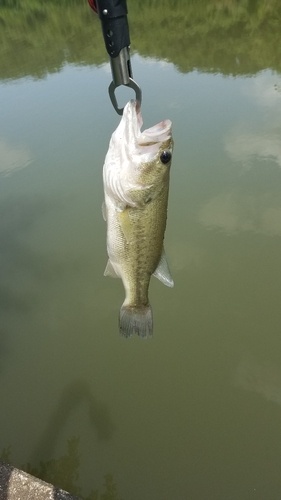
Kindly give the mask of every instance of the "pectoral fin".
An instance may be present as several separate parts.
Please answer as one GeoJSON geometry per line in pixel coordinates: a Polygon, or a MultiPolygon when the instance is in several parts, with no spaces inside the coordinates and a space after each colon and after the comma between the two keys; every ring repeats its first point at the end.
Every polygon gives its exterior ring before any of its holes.
{"type": "Polygon", "coordinates": [[[102,206],[102,215],[105,222],[107,220],[106,213],[106,208],[105,201],[103,201],[102,206]]]}
{"type": "Polygon", "coordinates": [[[171,276],[166,257],[165,252],[163,247],[161,258],[159,262],[158,266],[156,270],[153,274],[156,278],[160,280],[163,284],[167,286],[172,287],[174,286],[174,282],[171,276]]]}
{"type": "Polygon", "coordinates": [[[132,225],[132,224],[129,217],[129,212],[127,208],[126,208],[122,211],[118,212],[118,218],[120,225],[121,228],[125,238],[126,242],[129,243],[131,239],[132,225]]]}
{"type": "Polygon", "coordinates": [[[112,264],[110,260],[108,260],[104,273],[104,276],[109,276],[115,278],[119,278],[119,277],[114,269],[112,264]]]}

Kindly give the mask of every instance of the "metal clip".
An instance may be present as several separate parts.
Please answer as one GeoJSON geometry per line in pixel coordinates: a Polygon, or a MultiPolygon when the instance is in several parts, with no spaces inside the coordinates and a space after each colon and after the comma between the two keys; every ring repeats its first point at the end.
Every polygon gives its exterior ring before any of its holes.
{"type": "Polygon", "coordinates": [[[110,99],[114,108],[119,115],[122,115],[124,108],[119,108],[115,94],[115,89],[120,86],[123,85],[133,89],[135,91],[136,99],[141,106],[142,92],[140,88],[137,84],[133,79],[131,65],[130,61],[129,48],[125,46],[120,52],[117,57],[111,58],[110,57],[111,69],[113,80],[108,88],[110,99]]]}
{"type": "MultiPolygon", "coordinates": [[[[123,113],[124,108],[119,108],[115,94],[115,90],[118,86],[112,81],[108,89],[110,99],[115,110],[119,115],[122,115],[123,113]]],[[[136,102],[137,100],[140,106],[141,104],[142,96],[142,92],[140,88],[134,80],[130,78],[129,83],[125,86],[132,88],[135,92],[136,98],[136,102]]]]}

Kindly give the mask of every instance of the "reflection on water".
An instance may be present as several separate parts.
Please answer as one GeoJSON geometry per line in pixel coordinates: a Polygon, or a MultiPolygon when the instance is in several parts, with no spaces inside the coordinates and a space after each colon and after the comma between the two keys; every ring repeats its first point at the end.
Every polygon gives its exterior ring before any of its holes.
{"type": "Polygon", "coordinates": [[[266,361],[259,362],[248,357],[244,356],[237,368],[237,372],[234,381],[237,385],[248,391],[253,391],[263,396],[268,400],[281,405],[281,372],[280,367],[266,361]]]}
{"type": "Polygon", "coordinates": [[[279,392],[281,354],[280,320],[281,152],[280,2],[276,0],[187,2],[182,0],[157,2],[139,1],[129,3],[134,75],[143,90],[142,112],[146,128],[164,118],[172,119],[175,150],[172,169],[166,243],[176,287],[169,292],[154,280],[151,284],[151,299],[158,319],[153,343],[122,342],[115,328],[123,288],[119,280],[107,280],[102,276],[106,263],[105,228],[101,213],[102,199],[102,168],[110,137],[119,120],[109,101],[107,92],[110,74],[98,19],[84,1],[50,2],[8,0],[0,6],[0,112],[0,402],[0,447],[3,458],[18,467],[29,463],[30,470],[78,494],[91,491],[92,498],[101,500],[124,499],[279,500],[281,488],[279,465],[281,444],[279,392]],[[58,471],[67,467],[68,476],[58,471]]]}
{"type": "Polygon", "coordinates": [[[210,229],[218,229],[230,234],[234,234],[240,231],[250,231],[271,236],[281,236],[281,209],[280,198],[274,198],[271,193],[265,193],[259,196],[239,194],[234,192],[230,192],[216,196],[204,204],[199,213],[199,221],[210,229]]]}
{"type": "Polygon", "coordinates": [[[8,144],[3,141],[0,141],[0,155],[1,159],[0,170],[0,175],[9,175],[14,172],[29,165],[32,160],[31,155],[27,149],[23,146],[12,146],[8,144]]]}
{"type": "MultiPolygon", "coordinates": [[[[40,461],[39,467],[34,467],[29,463],[21,465],[21,469],[28,473],[49,483],[60,489],[70,492],[80,498],[86,500],[121,500],[117,492],[117,488],[112,475],[106,473],[104,485],[105,490],[101,495],[98,490],[92,490],[89,495],[86,496],[82,495],[81,487],[77,484],[79,477],[80,457],[79,446],[79,438],[73,437],[67,441],[67,453],[58,459],[53,459],[46,461],[40,461]]],[[[11,447],[8,448],[4,448],[0,454],[0,461],[7,463],[12,463],[11,452],[11,447]]]]}
{"type": "Polygon", "coordinates": [[[252,164],[253,157],[257,157],[260,159],[264,159],[274,161],[281,167],[281,126],[280,129],[269,130],[262,133],[247,132],[246,130],[232,131],[226,140],[226,144],[225,147],[227,152],[237,160],[242,161],[248,169],[252,164]]]}
{"type": "Polygon", "coordinates": [[[240,231],[250,231],[271,236],[281,236],[281,215],[280,190],[278,186],[274,188],[271,179],[276,179],[276,168],[280,169],[281,163],[281,97],[277,90],[276,80],[278,80],[278,75],[274,75],[268,72],[263,72],[253,79],[252,83],[246,87],[242,85],[242,91],[255,104],[256,110],[261,113],[260,119],[254,122],[251,115],[245,119],[241,120],[224,134],[224,147],[227,154],[235,163],[239,175],[250,178],[254,186],[259,176],[259,169],[263,169],[267,179],[264,185],[260,184],[258,189],[245,192],[241,183],[227,192],[221,192],[204,203],[199,212],[198,217],[201,223],[210,229],[218,229],[230,234],[234,234],[240,231]],[[255,168],[257,172],[250,171],[255,168]]]}
{"type": "MultiPolygon", "coordinates": [[[[79,438],[75,437],[67,441],[67,453],[58,459],[53,458],[42,461],[41,456],[53,457],[56,444],[68,420],[75,409],[81,405],[86,406],[90,424],[96,432],[99,440],[106,440],[111,439],[114,431],[114,426],[110,418],[109,411],[106,405],[99,401],[93,396],[90,384],[83,381],[71,382],[63,391],[55,409],[47,421],[46,427],[43,432],[35,448],[32,452],[29,462],[21,466],[21,469],[41,479],[82,498],[82,490],[78,483],[79,479],[79,472],[81,457],[79,449],[79,438]]],[[[85,500],[117,500],[116,491],[116,487],[111,474],[107,474],[105,480],[106,492],[100,497],[97,491],[92,491],[89,496],[85,497],[85,500]]],[[[12,463],[12,446],[3,447],[0,457],[0,461],[8,463],[12,463]]]]}
{"type": "MultiPolygon", "coordinates": [[[[280,71],[279,19],[281,6],[279,0],[244,0],[240,2],[228,0],[201,0],[197,2],[182,0],[174,0],[172,10],[169,0],[163,0],[161,4],[147,0],[135,0],[129,4],[129,14],[132,49],[142,55],[173,62],[183,73],[197,69],[235,75],[252,74],[267,68],[280,71]],[[144,25],[146,30],[143,36],[144,25]]],[[[98,18],[88,7],[87,2],[76,0],[70,2],[54,0],[43,4],[38,0],[19,1],[1,2],[1,34],[0,55],[1,59],[0,78],[22,77],[30,74],[36,78],[44,77],[48,73],[60,70],[65,62],[82,65],[89,64],[100,64],[107,61],[98,18]]]]}
{"type": "Polygon", "coordinates": [[[72,412],[84,402],[88,407],[88,412],[90,424],[95,430],[99,439],[106,440],[111,438],[114,430],[114,426],[110,419],[108,408],[103,404],[96,400],[92,394],[90,384],[82,381],[72,382],[62,393],[60,399],[55,410],[49,418],[46,429],[40,438],[39,442],[33,452],[32,462],[38,461],[43,454],[51,456],[55,447],[56,442],[72,412]]]}
{"type": "Polygon", "coordinates": [[[281,126],[281,98],[276,81],[278,81],[278,76],[267,72],[262,72],[258,78],[253,79],[253,84],[245,89],[245,93],[253,100],[258,108],[264,108],[264,112],[257,123],[252,123],[251,119],[238,124],[229,131],[225,136],[225,150],[233,159],[239,161],[247,168],[251,168],[254,164],[259,165],[255,160],[268,160],[277,163],[280,168],[281,164],[281,142],[280,138],[281,126]]]}

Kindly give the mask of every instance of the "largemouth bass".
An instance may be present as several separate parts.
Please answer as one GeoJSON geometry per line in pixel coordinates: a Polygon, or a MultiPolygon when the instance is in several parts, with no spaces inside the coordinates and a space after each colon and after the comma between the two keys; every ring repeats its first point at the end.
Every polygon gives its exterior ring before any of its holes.
{"type": "Polygon", "coordinates": [[[172,156],[173,142],[171,134],[171,121],[167,119],[141,133],[142,120],[141,113],[136,101],[131,100],[125,107],[120,123],[111,138],[103,169],[104,195],[103,214],[107,224],[107,251],[109,259],[104,274],[109,276],[122,278],[126,296],[119,315],[119,329],[122,336],[129,337],[134,333],[142,337],[152,336],[153,330],[152,310],[148,298],[148,291],[151,275],[155,276],[166,285],[172,287],[174,284],[170,274],[163,246],[164,235],[166,226],[170,169],[172,156]]]}

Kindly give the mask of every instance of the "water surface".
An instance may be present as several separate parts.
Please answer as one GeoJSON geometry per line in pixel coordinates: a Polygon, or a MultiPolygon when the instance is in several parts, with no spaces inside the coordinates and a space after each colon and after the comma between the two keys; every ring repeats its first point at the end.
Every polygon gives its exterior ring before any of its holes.
{"type": "Polygon", "coordinates": [[[154,313],[154,339],[145,341],[135,337],[125,341],[118,334],[118,312],[124,296],[121,282],[102,276],[106,263],[105,224],[102,218],[102,167],[109,140],[120,119],[110,104],[107,92],[111,77],[98,22],[85,3],[40,6],[10,2],[0,8],[3,65],[0,76],[0,308],[1,312],[0,337],[0,457],[84,498],[111,500],[181,500],[187,498],[205,500],[278,500],[281,493],[280,462],[281,348],[280,332],[281,148],[281,87],[277,4],[272,2],[199,2],[197,6],[177,1],[170,18],[166,18],[168,3],[163,4],[162,20],[156,4],[147,16],[144,2],[131,6],[132,63],[134,75],[143,90],[142,114],[146,128],[166,118],[172,119],[175,144],[165,246],[175,286],[172,290],[153,279],[149,293],[154,313]]]}

